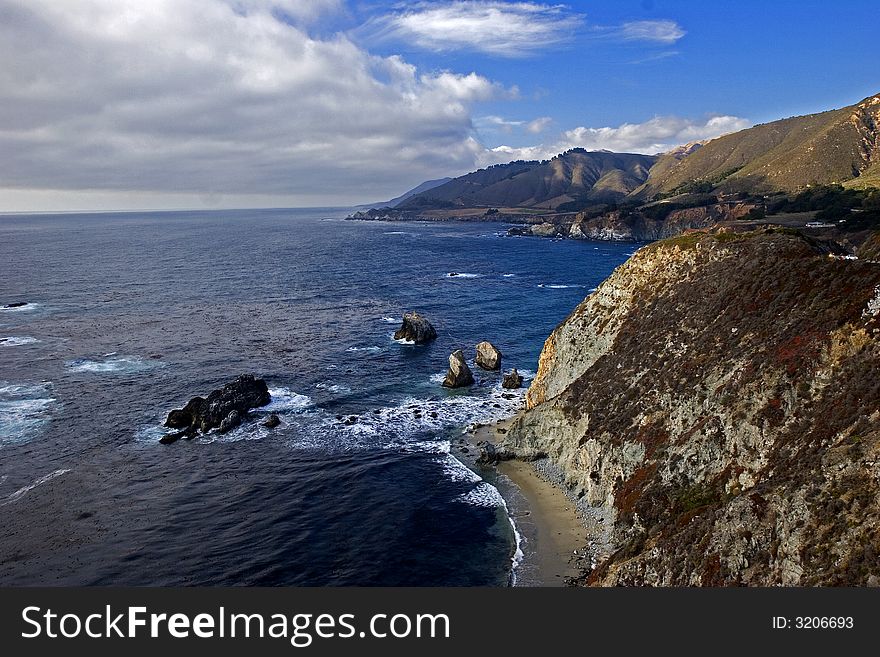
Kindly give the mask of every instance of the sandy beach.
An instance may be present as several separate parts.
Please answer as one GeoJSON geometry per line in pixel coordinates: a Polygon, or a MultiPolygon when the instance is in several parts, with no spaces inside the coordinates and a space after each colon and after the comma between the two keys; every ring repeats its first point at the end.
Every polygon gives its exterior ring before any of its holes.
{"type": "MultiPolygon", "coordinates": [[[[495,483],[507,502],[510,513],[522,538],[523,559],[517,569],[517,586],[565,586],[567,578],[581,574],[585,561],[586,528],[573,503],[559,487],[547,481],[540,476],[532,463],[513,460],[499,463],[496,467],[498,477],[495,483]]],[[[501,442],[511,420],[505,420],[495,424],[478,428],[469,437],[473,446],[482,441],[501,442]]]]}

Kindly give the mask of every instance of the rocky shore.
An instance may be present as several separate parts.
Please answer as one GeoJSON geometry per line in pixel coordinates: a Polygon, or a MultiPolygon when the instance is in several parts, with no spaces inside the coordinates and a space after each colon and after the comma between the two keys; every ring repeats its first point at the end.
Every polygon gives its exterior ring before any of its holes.
{"type": "Polygon", "coordinates": [[[547,339],[525,409],[483,459],[504,466],[512,458],[533,463],[548,477],[560,482],[582,511],[591,555],[577,582],[589,585],[715,586],[720,585],[872,585],[880,583],[880,389],[880,265],[838,257],[840,247],[786,230],[763,230],[747,234],[695,233],[660,242],[640,250],[580,305],[547,339]]]}

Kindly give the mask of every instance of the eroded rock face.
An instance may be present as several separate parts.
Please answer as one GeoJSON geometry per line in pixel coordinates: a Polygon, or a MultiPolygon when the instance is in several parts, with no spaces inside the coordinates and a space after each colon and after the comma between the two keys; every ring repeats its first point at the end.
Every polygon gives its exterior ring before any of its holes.
{"type": "Polygon", "coordinates": [[[189,401],[183,409],[172,410],[167,417],[164,426],[182,431],[167,435],[160,441],[166,444],[174,442],[181,437],[193,437],[199,431],[206,433],[216,427],[222,433],[228,432],[239,425],[250,409],[267,405],[271,400],[265,381],[249,374],[239,376],[236,380],[210,393],[207,398],[195,397],[189,401]]]}
{"type": "Polygon", "coordinates": [[[475,361],[476,365],[485,370],[490,371],[496,371],[501,369],[501,364],[502,354],[500,350],[491,343],[487,341],[482,341],[476,345],[476,354],[475,361]]]}
{"type": "Polygon", "coordinates": [[[527,397],[528,410],[510,426],[503,448],[525,456],[542,453],[593,518],[599,566],[582,581],[599,585],[863,585],[880,572],[880,348],[880,313],[870,312],[880,284],[880,264],[831,258],[825,245],[787,231],[764,231],[747,234],[689,234],[642,248],[591,295],[548,338],[527,397]]]}
{"type": "Polygon", "coordinates": [[[404,340],[418,344],[424,344],[436,339],[437,335],[436,331],[433,326],[427,319],[417,312],[409,312],[404,314],[402,326],[394,333],[394,340],[404,340]]]}
{"type": "Polygon", "coordinates": [[[449,368],[445,378],[442,384],[444,387],[455,388],[468,386],[474,384],[474,378],[461,350],[457,350],[449,356],[449,368]]]}

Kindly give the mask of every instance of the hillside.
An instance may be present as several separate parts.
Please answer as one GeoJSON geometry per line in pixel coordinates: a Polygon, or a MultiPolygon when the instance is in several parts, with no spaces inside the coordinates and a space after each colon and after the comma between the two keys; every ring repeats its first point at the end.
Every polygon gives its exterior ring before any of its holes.
{"type": "Polygon", "coordinates": [[[426,181],[411,189],[397,197],[385,202],[378,202],[354,206],[359,209],[380,208],[392,208],[414,196],[449,182],[452,178],[447,177],[439,179],[426,181]]]}
{"type": "Polygon", "coordinates": [[[403,210],[415,210],[436,207],[520,207],[558,210],[567,203],[602,202],[622,199],[647,181],[649,170],[657,160],[655,156],[574,149],[547,161],[521,161],[489,167],[460,177],[411,198],[396,207],[403,210]]]}
{"type": "Polygon", "coordinates": [[[695,233],[643,247],[592,294],[548,338],[527,397],[528,408],[509,429],[503,451],[536,462],[540,470],[566,486],[587,517],[595,569],[585,573],[582,583],[598,585],[860,585],[880,583],[880,378],[880,264],[839,258],[834,247],[786,230],[773,229],[738,235],[695,233]]]}
{"type": "Polygon", "coordinates": [[[673,194],[702,184],[710,188],[716,186],[726,191],[794,191],[811,185],[834,184],[858,180],[865,172],[876,179],[880,157],[880,93],[849,107],[815,114],[790,118],[756,126],[712,140],[677,162],[672,164],[668,158],[661,158],[653,169],[645,185],[635,192],[638,197],[647,199],[659,194],[673,194]]]}

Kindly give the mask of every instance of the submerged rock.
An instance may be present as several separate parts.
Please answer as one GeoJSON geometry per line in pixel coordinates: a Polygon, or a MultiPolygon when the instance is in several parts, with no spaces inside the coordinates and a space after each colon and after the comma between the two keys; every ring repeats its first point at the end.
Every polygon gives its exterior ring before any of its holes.
{"type": "Polygon", "coordinates": [[[502,387],[506,389],[518,389],[522,387],[523,381],[523,376],[518,373],[517,369],[514,368],[503,376],[502,383],[502,387]]]}
{"type": "Polygon", "coordinates": [[[482,341],[476,345],[476,356],[475,361],[476,365],[485,370],[492,371],[496,371],[501,369],[502,352],[491,343],[487,341],[482,341]]]}
{"type": "Polygon", "coordinates": [[[15,302],[2,306],[6,309],[10,309],[22,307],[28,305],[28,302],[15,302]]]}
{"type": "Polygon", "coordinates": [[[461,350],[457,350],[449,356],[449,369],[442,384],[444,387],[455,388],[468,386],[474,384],[474,379],[471,371],[467,364],[463,354],[461,350]]]}
{"type": "Polygon", "coordinates": [[[436,331],[433,326],[427,319],[417,312],[413,312],[404,313],[402,326],[394,333],[394,339],[410,341],[416,344],[424,344],[435,339],[437,335],[436,331]]]}
{"type": "Polygon", "coordinates": [[[224,433],[238,426],[251,408],[264,406],[272,400],[264,380],[256,379],[252,374],[240,375],[236,380],[219,389],[212,391],[206,398],[194,397],[181,409],[172,410],[168,415],[165,422],[166,427],[183,430],[175,434],[169,434],[160,441],[164,444],[174,442],[181,437],[193,437],[198,430],[205,434],[212,429],[217,428],[224,433]]]}
{"type": "Polygon", "coordinates": [[[271,429],[276,427],[280,425],[281,421],[278,415],[273,413],[274,414],[269,415],[266,420],[262,424],[262,426],[271,429]]]}

